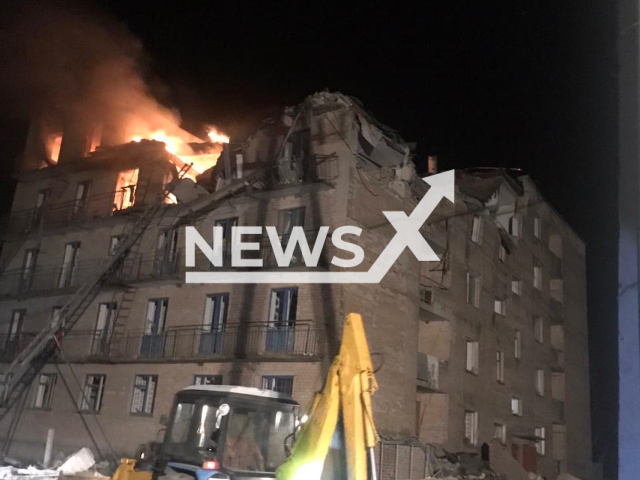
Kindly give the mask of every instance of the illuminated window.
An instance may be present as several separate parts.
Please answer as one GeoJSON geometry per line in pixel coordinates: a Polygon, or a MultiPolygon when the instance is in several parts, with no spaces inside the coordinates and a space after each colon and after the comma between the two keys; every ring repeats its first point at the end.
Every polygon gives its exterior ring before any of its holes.
{"type": "Polygon", "coordinates": [[[494,434],[493,438],[497,440],[502,444],[506,444],[506,425],[498,423],[494,423],[494,434]]]}
{"type": "Polygon", "coordinates": [[[123,170],[119,172],[116,187],[113,209],[116,210],[122,210],[130,207],[134,205],[136,200],[136,192],[138,180],[139,169],[123,170]]]}
{"type": "Polygon", "coordinates": [[[539,455],[544,456],[546,449],[546,442],[545,438],[546,436],[546,432],[544,427],[535,427],[536,447],[536,451],[539,455]]]}
{"type": "Polygon", "coordinates": [[[513,415],[518,416],[522,416],[523,412],[522,399],[516,397],[512,397],[511,402],[511,410],[513,415]]]}

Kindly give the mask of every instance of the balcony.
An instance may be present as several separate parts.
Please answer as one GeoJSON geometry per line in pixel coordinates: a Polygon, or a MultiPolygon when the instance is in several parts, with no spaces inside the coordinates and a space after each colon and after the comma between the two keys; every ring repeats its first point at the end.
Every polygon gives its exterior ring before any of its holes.
{"type": "MultiPolygon", "coordinates": [[[[99,331],[83,331],[71,332],[64,338],[62,343],[65,354],[71,361],[114,362],[141,361],[159,362],[176,361],[230,360],[236,358],[267,360],[315,359],[323,356],[325,341],[325,325],[311,321],[296,321],[293,327],[272,327],[265,323],[229,324],[218,330],[208,331],[201,326],[172,327],[164,332],[156,334],[146,334],[141,331],[131,331],[106,335],[99,331]]],[[[11,362],[36,334],[25,333],[9,340],[7,336],[0,336],[0,345],[7,345],[12,348],[5,348],[0,357],[1,362],[11,362]]]]}
{"type": "Polygon", "coordinates": [[[6,233],[14,235],[27,234],[37,231],[40,227],[47,228],[56,228],[83,222],[90,220],[111,217],[127,210],[123,201],[124,191],[113,191],[92,196],[82,200],[76,200],[14,212],[0,221],[0,230],[6,233]]]}

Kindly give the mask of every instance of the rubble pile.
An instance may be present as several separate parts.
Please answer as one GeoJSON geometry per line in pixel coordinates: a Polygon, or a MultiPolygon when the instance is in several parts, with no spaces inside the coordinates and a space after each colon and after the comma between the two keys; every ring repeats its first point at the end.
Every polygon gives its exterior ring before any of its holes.
{"type": "Polygon", "coordinates": [[[45,468],[40,466],[30,465],[25,467],[18,461],[5,458],[0,464],[0,480],[30,480],[56,478],[75,479],[97,479],[97,480],[109,478],[98,472],[105,466],[101,464],[96,464],[94,456],[91,450],[87,448],[82,449],[66,458],[66,460],[55,462],[58,464],[52,468],[45,468]]]}

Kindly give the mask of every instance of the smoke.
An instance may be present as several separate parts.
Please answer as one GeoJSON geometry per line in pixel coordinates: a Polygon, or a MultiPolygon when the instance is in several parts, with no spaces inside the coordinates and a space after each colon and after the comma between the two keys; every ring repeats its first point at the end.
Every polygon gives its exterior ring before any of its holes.
{"type": "Polygon", "coordinates": [[[72,3],[58,4],[51,2],[24,2],[5,18],[7,25],[0,36],[0,52],[4,71],[0,78],[0,94],[5,108],[12,109],[13,114],[26,118],[54,112],[57,117],[78,119],[82,122],[99,122],[106,125],[126,126],[129,132],[161,130],[173,135],[179,129],[180,119],[176,112],[163,106],[155,99],[143,77],[143,73],[147,58],[140,42],[119,22],[105,13],[72,3]]]}

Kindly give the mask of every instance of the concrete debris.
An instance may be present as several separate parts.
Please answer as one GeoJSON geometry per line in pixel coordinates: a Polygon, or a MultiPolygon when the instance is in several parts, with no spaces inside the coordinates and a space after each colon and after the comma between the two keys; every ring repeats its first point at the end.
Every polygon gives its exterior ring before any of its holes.
{"type": "Polygon", "coordinates": [[[77,473],[86,471],[95,464],[95,459],[91,450],[85,447],[72,455],[66,460],[58,470],[63,474],[68,475],[72,475],[77,473]]]}

